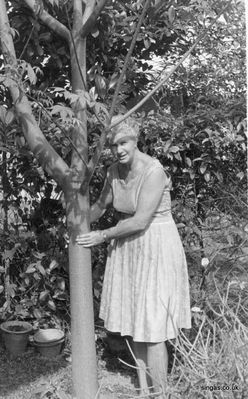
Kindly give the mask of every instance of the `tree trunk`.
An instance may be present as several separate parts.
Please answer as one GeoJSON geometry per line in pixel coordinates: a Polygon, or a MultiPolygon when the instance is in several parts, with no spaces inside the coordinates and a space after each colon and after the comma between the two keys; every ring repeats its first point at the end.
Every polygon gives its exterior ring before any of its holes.
{"type": "Polygon", "coordinates": [[[82,196],[79,191],[73,187],[68,187],[68,194],[66,199],[67,205],[67,215],[68,227],[71,237],[69,247],[69,267],[70,289],[71,319],[72,347],[72,368],[74,395],[76,399],[95,399],[98,390],[95,342],[92,285],[91,256],[90,250],[76,244],[75,239],[77,234],[88,231],[88,221],[86,217],[89,204],[88,195],[82,196]]]}
{"type": "MultiPolygon", "coordinates": [[[[88,232],[89,230],[89,197],[88,190],[82,194],[81,189],[87,171],[86,166],[88,159],[87,126],[86,104],[77,103],[74,110],[77,117],[81,122],[74,130],[72,139],[77,150],[73,152],[71,162],[71,176],[67,181],[68,183],[65,189],[65,193],[67,208],[67,220],[70,237],[69,252],[70,301],[71,307],[72,356],[72,371],[74,392],[76,399],[95,399],[98,390],[95,339],[92,282],[91,251],[75,243],[75,239],[78,234],[88,232]]],[[[72,41],[70,45],[72,85],[72,90],[75,94],[76,92],[86,90],[86,38],[82,38],[79,33],[82,27],[84,19],[81,0],[74,0],[74,10],[72,34],[72,41]]]]}

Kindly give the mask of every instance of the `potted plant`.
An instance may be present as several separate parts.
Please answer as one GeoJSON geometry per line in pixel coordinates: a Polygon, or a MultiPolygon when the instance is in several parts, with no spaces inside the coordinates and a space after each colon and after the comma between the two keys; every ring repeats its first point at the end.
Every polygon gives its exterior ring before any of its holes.
{"type": "Polygon", "coordinates": [[[31,324],[27,322],[23,321],[13,320],[15,321],[6,321],[1,324],[0,327],[4,344],[8,352],[12,355],[17,356],[25,352],[28,343],[29,335],[33,328],[31,324]]]}

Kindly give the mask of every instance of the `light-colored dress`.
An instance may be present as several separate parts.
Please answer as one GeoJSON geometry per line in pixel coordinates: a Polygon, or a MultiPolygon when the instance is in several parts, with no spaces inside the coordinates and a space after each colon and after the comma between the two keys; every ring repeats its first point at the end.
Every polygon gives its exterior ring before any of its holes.
{"type": "MultiPolygon", "coordinates": [[[[191,328],[191,322],[189,287],[186,259],[180,238],[174,221],[171,214],[171,203],[169,189],[165,189],[158,207],[149,226],[142,232],[133,234],[124,238],[114,239],[110,243],[105,272],[100,311],[100,316],[104,321],[106,329],[113,332],[118,332],[122,335],[132,336],[134,341],[141,342],[160,342],[175,338],[181,328],[191,328]]],[[[129,217],[135,213],[140,190],[148,175],[156,168],[163,168],[159,161],[154,160],[139,174],[127,183],[119,177],[117,163],[109,168],[107,178],[113,192],[113,206],[124,218],[129,217]]]]}

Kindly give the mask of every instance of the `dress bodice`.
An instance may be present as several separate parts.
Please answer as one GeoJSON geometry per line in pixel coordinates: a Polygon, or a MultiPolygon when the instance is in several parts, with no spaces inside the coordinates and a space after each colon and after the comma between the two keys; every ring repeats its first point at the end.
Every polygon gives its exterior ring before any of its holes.
{"type": "MultiPolygon", "coordinates": [[[[111,166],[108,170],[107,179],[112,188],[113,196],[113,205],[115,209],[119,212],[124,214],[133,215],[137,208],[138,200],[140,191],[148,176],[155,168],[164,168],[158,160],[155,160],[151,163],[138,174],[134,178],[127,182],[120,178],[118,170],[118,164],[116,163],[111,166]]],[[[161,216],[168,214],[171,210],[171,206],[170,189],[166,187],[162,195],[161,200],[155,213],[154,212],[154,217],[161,216]]]]}

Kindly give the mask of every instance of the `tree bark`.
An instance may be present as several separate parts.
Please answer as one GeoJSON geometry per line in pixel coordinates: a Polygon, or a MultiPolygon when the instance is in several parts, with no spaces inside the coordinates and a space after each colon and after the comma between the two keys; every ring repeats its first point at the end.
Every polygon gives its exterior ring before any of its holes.
{"type": "MultiPolygon", "coordinates": [[[[71,162],[71,175],[65,190],[65,195],[67,206],[67,217],[68,229],[70,234],[69,257],[69,261],[71,309],[72,353],[72,367],[74,392],[76,399],[92,398],[96,397],[98,389],[95,343],[94,320],[92,286],[91,254],[90,250],[76,244],[75,239],[78,234],[89,231],[89,195],[88,190],[82,194],[81,189],[87,170],[86,166],[82,159],[87,163],[88,159],[87,127],[86,104],[78,103],[74,110],[77,117],[81,122],[74,130],[72,139],[78,152],[73,151],[71,162]],[[81,153],[81,158],[77,155],[81,153]]],[[[81,0],[74,0],[73,26],[71,35],[70,52],[71,60],[72,90],[74,93],[80,90],[86,90],[86,38],[81,38],[79,33],[82,27],[84,18],[81,0]]]]}

